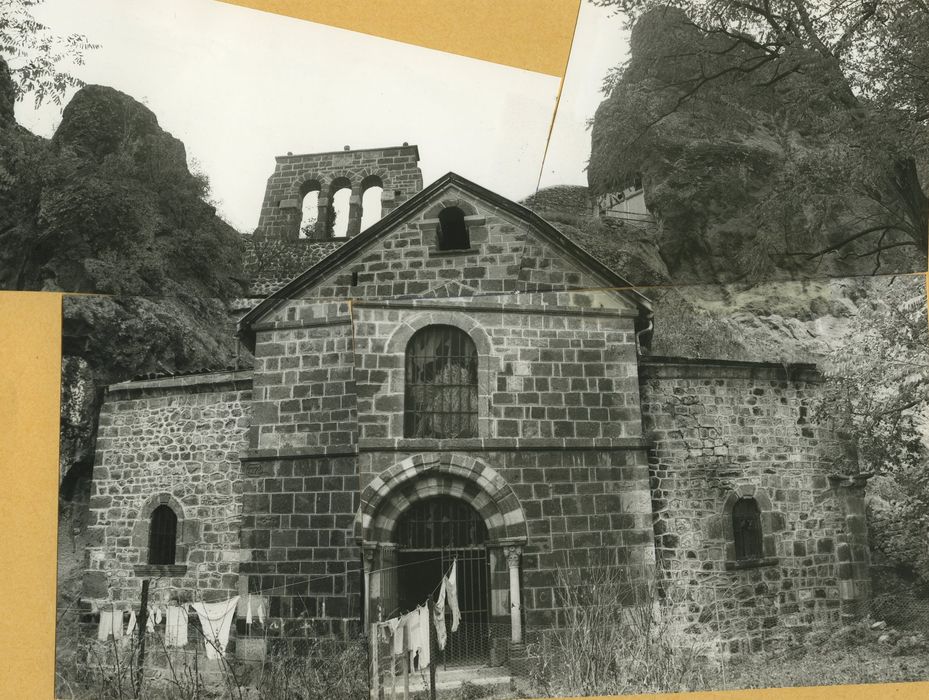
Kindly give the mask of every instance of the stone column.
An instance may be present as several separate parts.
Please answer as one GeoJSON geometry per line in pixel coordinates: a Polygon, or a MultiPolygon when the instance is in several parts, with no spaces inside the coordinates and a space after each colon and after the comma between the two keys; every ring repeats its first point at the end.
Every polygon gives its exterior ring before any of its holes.
{"type": "Polygon", "coordinates": [[[318,212],[315,227],[315,234],[313,240],[328,240],[330,237],[327,227],[329,216],[330,198],[321,191],[318,196],[317,205],[318,212]]]}
{"type": "Polygon", "coordinates": [[[521,547],[517,545],[504,547],[509,573],[511,630],[511,644],[522,644],[521,597],[519,578],[519,567],[521,556],[521,547]]]}
{"type": "Polygon", "coordinates": [[[347,239],[355,236],[359,233],[361,228],[362,208],[362,193],[359,185],[353,185],[349,201],[349,216],[346,234],[347,239]]]}
{"type": "Polygon", "coordinates": [[[837,535],[836,554],[838,562],[838,581],[841,613],[843,621],[847,623],[865,616],[869,613],[870,592],[870,555],[864,495],[867,482],[872,474],[857,474],[853,475],[831,475],[829,479],[842,506],[845,519],[845,532],[837,535]]]}
{"type": "Polygon", "coordinates": [[[376,545],[371,543],[362,544],[364,581],[365,590],[364,594],[365,598],[363,602],[364,608],[364,616],[365,630],[369,629],[372,622],[371,608],[375,597],[372,589],[373,575],[375,565],[376,545]]]}

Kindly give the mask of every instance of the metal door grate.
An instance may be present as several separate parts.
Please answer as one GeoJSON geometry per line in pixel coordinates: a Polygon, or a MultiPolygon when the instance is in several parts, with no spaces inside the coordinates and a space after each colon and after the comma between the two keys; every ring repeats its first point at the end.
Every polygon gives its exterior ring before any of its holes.
{"type": "MultiPolygon", "coordinates": [[[[487,533],[485,524],[474,508],[462,500],[451,497],[437,497],[417,502],[401,516],[397,524],[399,601],[401,609],[408,610],[422,603],[426,597],[436,592],[442,578],[456,561],[458,597],[461,619],[459,629],[448,637],[446,649],[439,656],[439,661],[445,665],[467,665],[488,663],[490,650],[490,590],[489,561],[486,546],[487,533]]],[[[450,615],[446,625],[451,626],[450,615]]]]}

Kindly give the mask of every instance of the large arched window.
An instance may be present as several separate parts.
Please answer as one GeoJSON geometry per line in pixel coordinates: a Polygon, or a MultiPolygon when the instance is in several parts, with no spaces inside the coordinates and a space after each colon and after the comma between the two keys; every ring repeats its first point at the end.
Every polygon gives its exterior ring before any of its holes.
{"type": "Polygon", "coordinates": [[[763,558],[763,538],[760,509],[755,499],[750,497],[741,497],[735,503],[732,512],[732,525],[736,560],[749,560],[763,558]]]}
{"type": "Polygon", "coordinates": [[[176,556],[177,534],[177,517],[174,511],[167,505],[162,504],[155,508],[151,516],[149,532],[149,551],[148,563],[155,565],[174,565],[176,556]]]}
{"type": "Polygon", "coordinates": [[[405,436],[415,438],[457,438],[478,437],[477,353],[473,340],[463,331],[453,326],[431,325],[416,332],[409,341],[406,350],[405,379],[405,436]]]}

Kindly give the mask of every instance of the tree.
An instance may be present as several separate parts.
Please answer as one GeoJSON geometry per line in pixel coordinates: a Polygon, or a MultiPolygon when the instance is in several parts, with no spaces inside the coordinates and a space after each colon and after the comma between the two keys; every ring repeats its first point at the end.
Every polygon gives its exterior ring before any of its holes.
{"type": "Polygon", "coordinates": [[[869,488],[881,506],[870,512],[872,546],[895,565],[915,570],[929,583],[929,558],[925,546],[926,527],[929,523],[929,481],[927,477],[929,446],[929,323],[927,312],[925,275],[890,278],[885,294],[856,318],[848,342],[836,349],[827,366],[823,395],[813,412],[814,418],[837,426],[856,438],[858,451],[856,463],[837,461],[836,469],[843,472],[865,471],[876,475],[869,488]]]}
{"type": "MultiPolygon", "coordinates": [[[[824,397],[816,412],[819,419],[832,421],[857,437],[859,466],[844,465],[845,470],[861,469],[880,474],[892,474],[904,481],[923,482],[925,478],[926,441],[929,437],[929,323],[924,275],[890,277],[884,295],[862,310],[855,319],[846,342],[835,350],[827,364],[824,397]]],[[[929,512],[929,484],[921,484],[921,488],[929,512]]]]}
{"type": "Polygon", "coordinates": [[[10,67],[17,101],[32,94],[36,108],[48,99],[60,106],[68,89],[82,86],[83,82],[61,67],[69,63],[78,66],[84,63],[84,52],[98,48],[79,33],[60,36],[34,18],[31,10],[46,0],[0,0],[0,58],[5,58],[10,67]]]}
{"type": "MultiPolygon", "coordinates": [[[[610,111],[602,107],[595,124],[590,180],[601,188],[621,182],[653,155],[655,139],[689,121],[692,130],[758,132],[746,147],[766,156],[758,138],[777,163],[758,163],[758,173],[747,173],[765,186],[763,195],[755,198],[757,223],[779,233],[772,255],[817,260],[827,255],[866,261],[877,271],[890,251],[914,250],[926,261],[929,203],[921,181],[928,151],[925,130],[929,117],[925,96],[929,90],[929,5],[923,0],[852,2],[845,0],[595,0],[597,4],[615,7],[635,25],[631,60],[610,75],[604,87],[613,97],[616,128],[609,128],[610,111]]],[[[720,183],[720,191],[728,191],[730,183],[720,183]]]]}

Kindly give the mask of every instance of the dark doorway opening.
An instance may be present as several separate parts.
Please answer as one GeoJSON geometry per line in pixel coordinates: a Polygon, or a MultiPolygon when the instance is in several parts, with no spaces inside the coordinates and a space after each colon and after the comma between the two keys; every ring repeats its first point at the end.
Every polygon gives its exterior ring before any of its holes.
{"type": "MultiPolygon", "coordinates": [[[[482,518],[469,504],[460,499],[445,496],[426,499],[411,506],[398,520],[397,529],[398,601],[400,609],[406,611],[414,609],[432,595],[434,600],[442,578],[456,561],[458,597],[461,618],[459,630],[449,634],[444,656],[440,653],[440,663],[454,666],[486,664],[489,660],[490,642],[490,610],[489,563],[486,545],[487,533],[482,518]]],[[[450,610],[447,616],[447,628],[451,627],[450,610]]]]}

